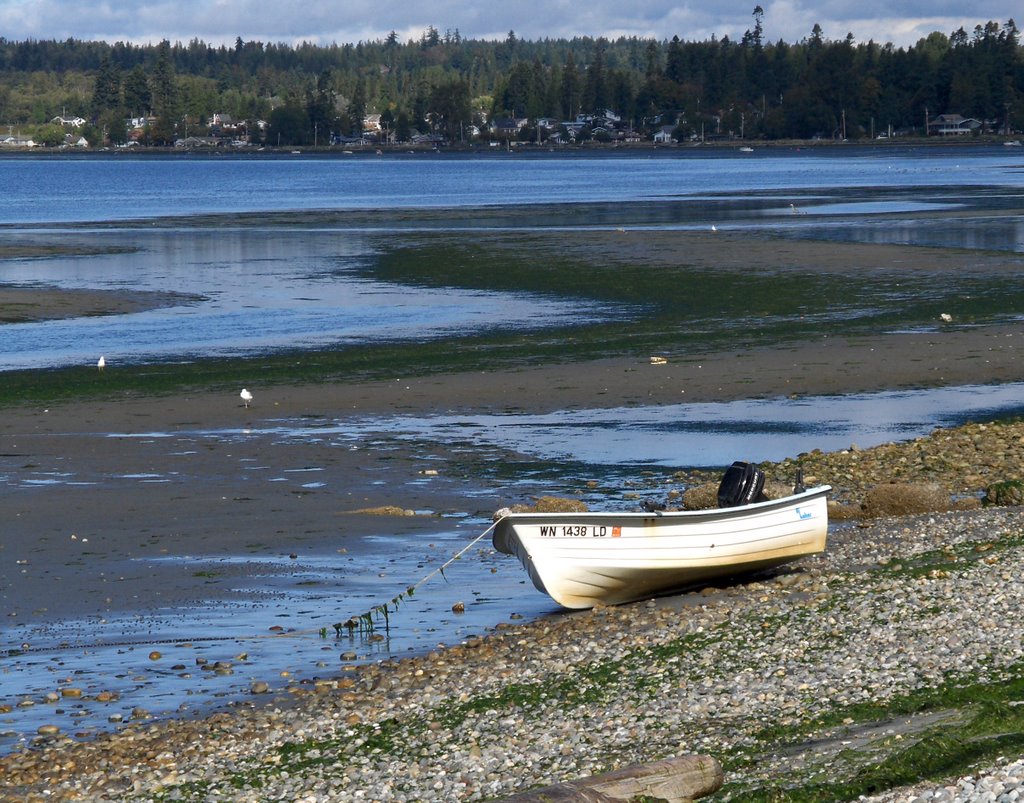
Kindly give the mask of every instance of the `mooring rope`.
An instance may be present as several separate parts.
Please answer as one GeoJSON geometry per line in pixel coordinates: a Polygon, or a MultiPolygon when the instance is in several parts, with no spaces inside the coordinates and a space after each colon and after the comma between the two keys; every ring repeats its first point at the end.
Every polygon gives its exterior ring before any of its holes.
{"type": "Polygon", "coordinates": [[[339,635],[343,628],[353,631],[357,629],[361,631],[374,629],[373,620],[374,613],[380,615],[384,620],[386,632],[389,628],[389,612],[388,605],[394,605],[396,611],[400,602],[407,597],[413,595],[416,589],[436,574],[444,575],[444,569],[459,558],[493,530],[508,514],[507,509],[501,509],[492,524],[439,567],[433,570],[414,584],[407,587],[405,591],[398,594],[389,601],[372,607],[362,615],[351,617],[347,621],[334,624],[334,628],[339,635]]]}
{"type": "MultiPolygon", "coordinates": [[[[232,641],[254,641],[290,638],[313,634],[323,634],[328,628],[319,627],[260,634],[212,636],[204,636],[193,638],[164,638],[139,640],[101,641],[86,643],[71,644],[64,642],[58,645],[39,647],[25,646],[9,648],[2,652],[8,655],[68,651],[91,650],[119,647],[138,647],[177,644],[187,644],[232,641]]],[[[439,573],[443,576],[444,570],[484,538],[491,533],[505,516],[501,515],[493,523],[439,567],[433,570],[388,602],[374,606],[361,616],[351,617],[346,622],[356,622],[367,617],[372,618],[374,612],[382,613],[387,623],[387,604],[396,604],[400,599],[410,595],[423,584],[439,573]]],[[[345,625],[335,624],[331,626],[339,634],[345,625]]],[[[357,628],[350,626],[349,631],[357,628]]]]}
{"type": "Polygon", "coordinates": [[[442,575],[445,568],[458,559],[482,539],[492,532],[500,522],[504,516],[494,521],[491,525],[442,565],[425,576],[409,588],[416,589],[436,574],[441,573],[442,575]]]}

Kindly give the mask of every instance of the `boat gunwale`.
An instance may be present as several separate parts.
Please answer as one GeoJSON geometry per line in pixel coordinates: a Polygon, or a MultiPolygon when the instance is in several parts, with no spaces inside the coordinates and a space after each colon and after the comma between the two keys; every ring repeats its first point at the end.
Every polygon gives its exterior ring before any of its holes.
{"type": "Polygon", "coordinates": [[[528,523],[532,521],[562,521],[609,520],[613,519],[626,520],[661,519],[668,521],[727,518],[751,515],[797,504],[801,501],[810,501],[826,495],[833,489],[829,484],[810,488],[803,492],[773,500],[769,500],[731,507],[696,510],[662,511],[594,511],[574,512],[570,511],[552,512],[509,512],[497,520],[496,524],[505,524],[528,523]]]}

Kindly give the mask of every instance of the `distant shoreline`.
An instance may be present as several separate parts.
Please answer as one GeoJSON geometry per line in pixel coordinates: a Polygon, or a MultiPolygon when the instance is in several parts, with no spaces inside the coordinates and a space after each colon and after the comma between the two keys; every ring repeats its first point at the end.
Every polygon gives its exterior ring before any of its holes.
{"type": "Polygon", "coordinates": [[[913,147],[953,147],[960,148],[994,146],[1003,146],[1016,137],[984,135],[957,137],[895,137],[886,139],[828,140],[755,140],[737,139],[667,144],[649,142],[629,143],[607,143],[593,142],[573,145],[520,142],[513,142],[509,149],[504,142],[494,145],[487,143],[418,144],[384,145],[379,144],[315,146],[302,145],[286,146],[250,146],[235,149],[231,145],[187,148],[151,146],[141,146],[124,148],[106,147],[77,148],[36,146],[32,147],[0,146],[0,158],[28,156],[81,157],[101,155],[131,156],[210,155],[240,157],[278,158],[305,155],[346,157],[359,156],[367,157],[422,154],[442,154],[507,156],[511,155],[614,156],[642,154],[676,155],[703,151],[726,152],[748,147],[758,150],[793,150],[837,148],[861,148],[879,150],[913,147]]]}

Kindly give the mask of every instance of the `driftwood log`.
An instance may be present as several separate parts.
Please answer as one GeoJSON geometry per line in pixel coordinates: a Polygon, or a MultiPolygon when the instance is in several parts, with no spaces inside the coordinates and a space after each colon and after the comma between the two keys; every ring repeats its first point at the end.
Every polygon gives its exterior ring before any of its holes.
{"type": "Polygon", "coordinates": [[[557,784],[506,798],[502,803],[627,803],[638,798],[647,797],[672,803],[686,803],[713,793],[721,787],[724,781],[723,771],[718,761],[711,756],[688,755],[641,765],[634,765],[602,775],[557,784]]]}

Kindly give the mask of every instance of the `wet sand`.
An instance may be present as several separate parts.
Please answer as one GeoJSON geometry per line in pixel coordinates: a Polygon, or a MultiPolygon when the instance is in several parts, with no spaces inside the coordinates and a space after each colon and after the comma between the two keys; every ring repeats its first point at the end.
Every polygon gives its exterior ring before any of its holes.
{"type": "Polygon", "coordinates": [[[1,498],[6,521],[0,540],[0,613],[20,626],[72,617],[164,607],[218,592],[194,576],[187,563],[165,562],[151,572],[136,570],[112,593],[106,581],[96,582],[101,561],[160,555],[178,559],[195,554],[239,554],[248,548],[286,554],[337,549],[341,532],[353,546],[365,535],[429,533],[439,528],[438,516],[484,516],[510,501],[447,469],[449,457],[440,446],[428,456],[411,445],[406,452],[376,451],[371,444],[333,444],[245,435],[286,419],[335,422],[351,416],[455,412],[530,412],[830,394],[1024,380],[1024,337],[1016,327],[958,328],[954,325],[931,332],[849,340],[825,338],[815,343],[737,353],[670,355],[665,365],[651,365],[648,356],[495,372],[409,377],[371,383],[261,387],[257,376],[249,386],[256,398],[248,410],[235,394],[209,393],[4,410],[0,454],[1,498]],[[376,516],[354,512],[386,505],[422,512],[419,516],[376,516]],[[207,438],[203,433],[231,430],[227,437],[207,438]],[[53,595],[53,578],[60,577],[61,594],[53,595]],[[78,564],[68,558],[83,552],[78,564]]]}
{"type": "Polygon", "coordinates": [[[87,316],[96,316],[134,313],[189,301],[192,297],[181,294],[158,292],[122,292],[112,293],[104,290],[70,289],[60,289],[45,287],[0,286],[0,324],[29,322],[87,316]]]}

